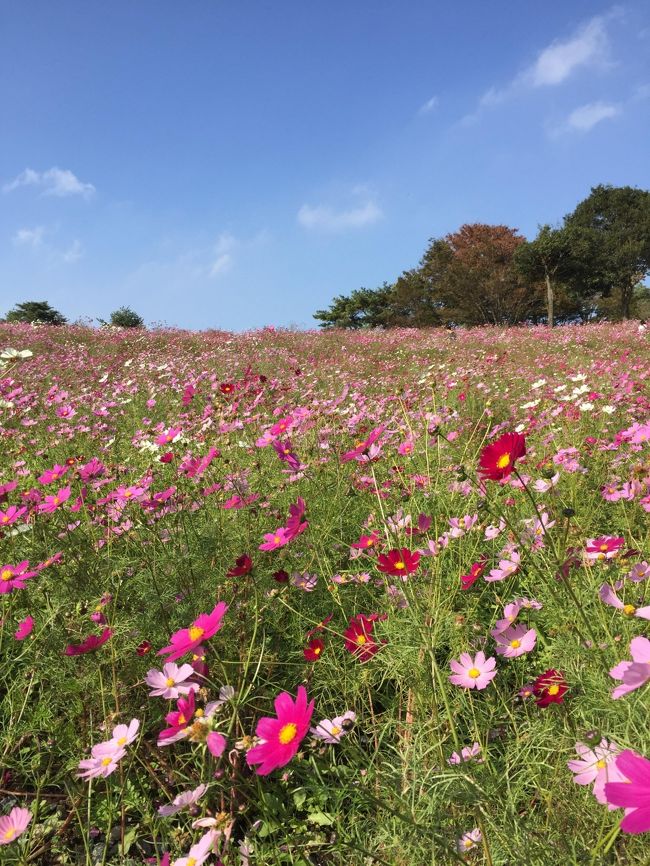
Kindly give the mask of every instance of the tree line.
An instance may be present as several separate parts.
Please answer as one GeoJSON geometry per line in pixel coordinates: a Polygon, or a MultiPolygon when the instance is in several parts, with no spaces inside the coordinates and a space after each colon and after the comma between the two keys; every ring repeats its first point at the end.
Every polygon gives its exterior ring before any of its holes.
{"type": "Polygon", "coordinates": [[[362,288],[335,297],[327,310],[319,310],[313,315],[323,328],[412,327],[495,324],[509,325],[526,322],[552,325],[605,317],[627,319],[634,314],[650,318],[650,291],[643,281],[650,275],[650,192],[632,187],[598,186],[556,227],[541,225],[535,238],[529,241],[515,229],[504,225],[467,224],[441,238],[432,238],[417,267],[403,272],[397,280],[374,289],[362,288]]]}
{"type": "MultiPolygon", "coordinates": [[[[68,320],[63,314],[54,308],[46,301],[27,301],[18,304],[8,312],[3,321],[9,323],[13,322],[35,324],[42,324],[58,326],[66,324],[68,320]]],[[[143,318],[129,307],[123,306],[112,312],[108,321],[98,319],[101,326],[109,326],[125,328],[143,328],[145,323],[143,318]]]]}

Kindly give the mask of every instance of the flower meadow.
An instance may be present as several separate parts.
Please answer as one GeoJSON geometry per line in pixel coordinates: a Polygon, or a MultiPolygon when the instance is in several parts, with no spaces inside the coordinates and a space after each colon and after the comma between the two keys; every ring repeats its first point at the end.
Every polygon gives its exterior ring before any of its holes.
{"type": "Polygon", "coordinates": [[[351,866],[445,864],[647,864],[650,836],[650,343],[633,323],[543,328],[302,333],[269,328],[256,332],[98,331],[82,327],[0,326],[0,862],[18,864],[118,864],[351,866]]]}

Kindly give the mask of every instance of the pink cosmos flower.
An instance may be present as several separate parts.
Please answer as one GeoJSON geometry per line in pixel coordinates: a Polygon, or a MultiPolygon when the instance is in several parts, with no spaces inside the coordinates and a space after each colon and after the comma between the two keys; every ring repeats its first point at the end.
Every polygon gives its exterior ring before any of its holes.
{"type": "Polygon", "coordinates": [[[24,560],[15,566],[9,565],[3,565],[0,569],[0,594],[5,594],[10,592],[15,589],[25,589],[24,581],[34,576],[38,572],[34,571],[28,571],[29,567],[29,560],[24,560]]]}
{"type": "Polygon", "coordinates": [[[187,857],[178,858],[174,861],[173,866],[201,866],[211,854],[216,842],[220,835],[218,831],[211,829],[200,839],[198,843],[192,846],[187,857]]]}
{"type": "Polygon", "coordinates": [[[224,602],[219,602],[209,614],[201,614],[192,624],[189,628],[179,630],[171,636],[170,644],[159,651],[158,655],[167,655],[167,661],[174,661],[197,647],[205,640],[209,639],[221,629],[223,622],[223,618],[228,609],[228,605],[224,602]]]}
{"type": "Polygon", "coordinates": [[[604,791],[604,787],[607,782],[618,781],[623,781],[621,774],[616,770],[615,759],[620,752],[619,747],[613,742],[609,742],[604,738],[593,749],[581,742],[576,742],[575,749],[580,759],[568,761],[567,766],[574,774],[573,780],[576,784],[583,785],[593,784],[593,792],[598,802],[605,805],[607,801],[604,791]]]}
{"type": "Polygon", "coordinates": [[[535,647],[537,635],[535,629],[528,629],[525,624],[519,624],[510,627],[503,631],[499,631],[493,630],[491,633],[497,645],[496,651],[497,655],[501,655],[507,658],[515,658],[529,652],[535,647]]]}
{"type": "Polygon", "coordinates": [[[28,809],[20,807],[14,807],[9,814],[0,817],[0,845],[5,845],[9,844],[19,837],[25,830],[32,819],[32,815],[28,809]]]}
{"type": "Polygon", "coordinates": [[[287,692],[280,693],[276,698],[274,704],[277,718],[263,717],[258,721],[255,734],[262,741],[247,752],[246,760],[249,766],[259,764],[256,770],[257,775],[266,775],[290,762],[297,752],[301,743],[308,731],[314,707],[314,700],[307,704],[307,694],[304,686],[299,686],[295,702],[287,692]]]}
{"type": "Polygon", "coordinates": [[[366,550],[377,546],[379,539],[379,535],[375,530],[368,535],[360,535],[359,541],[350,545],[354,550],[366,550]]]}
{"type": "Polygon", "coordinates": [[[25,507],[9,506],[6,511],[0,510],[0,527],[13,525],[18,520],[29,510],[25,507]]]}
{"type": "Polygon", "coordinates": [[[34,625],[33,617],[30,615],[20,622],[14,635],[15,639],[21,641],[26,639],[32,632],[34,625]]]}
{"type": "MultiPolygon", "coordinates": [[[[447,763],[452,766],[461,764],[479,756],[481,751],[481,746],[479,742],[474,742],[471,747],[463,747],[460,754],[453,752],[451,756],[447,759],[447,763]]],[[[483,763],[482,759],[477,761],[477,763],[483,763]]]]}
{"type": "Polygon", "coordinates": [[[635,564],[627,575],[627,578],[633,582],[640,582],[650,578],[650,565],[646,560],[635,564]]]}
{"type": "Polygon", "coordinates": [[[182,432],[180,428],[174,428],[170,428],[164,433],[160,435],[154,440],[157,445],[166,445],[175,441],[179,437],[182,432]]]}
{"type": "Polygon", "coordinates": [[[650,760],[634,753],[630,750],[626,750],[616,757],[616,768],[624,777],[626,781],[622,782],[608,782],[605,786],[605,796],[608,803],[614,806],[625,808],[626,814],[619,827],[625,832],[635,834],[650,831],[650,760]]]}
{"type": "Polygon", "coordinates": [[[519,568],[521,559],[519,552],[515,550],[506,558],[500,560],[498,568],[492,569],[489,574],[484,579],[488,582],[500,581],[516,573],[519,568]]]}
{"type": "Polygon", "coordinates": [[[600,537],[586,540],[585,554],[587,561],[594,561],[609,560],[615,557],[625,543],[624,537],[602,536],[600,537]]]}
{"type": "Polygon", "coordinates": [[[180,697],[177,701],[177,709],[169,713],[165,716],[165,720],[170,726],[159,733],[157,744],[159,746],[170,744],[186,737],[188,732],[187,729],[192,722],[195,712],[195,705],[194,692],[189,692],[186,699],[180,697]]]}
{"type": "Polygon", "coordinates": [[[206,745],[210,753],[213,757],[218,758],[222,755],[225,750],[227,743],[226,737],[217,732],[213,731],[208,734],[206,741],[206,745]]]}
{"type": "Polygon", "coordinates": [[[107,642],[112,635],[112,630],[109,628],[105,628],[100,636],[92,635],[85,638],[81,644],[75,645],[71,644],[66,647],[65,652],[66,656],[74,656],[84,654],[95,650],[107,642]]]}
{"type": "Polygon", "coordinates": [[[56,464],[53,468],[47,470],[37,479],[41,484],[46,485],[59,480],[68,472],[70,466],[56,464]]]}
{"type": "Polygon", "coordinates": [[[622,684],[614,688],[611,695],[612,699],[617,699],[639,688],[650,680],[650,640],[640,635],[630,641],[630,651],[633,662],[623,661],[611,669],[609,673],[612,678],[622,681],[622,684]]]}
{"type": "Polygon", "coordinates": [[[169,700],[176,700],[180,694],[187,694],[191,691],[197,691],[199,687],[198,683],[188,681],[195,672],[191,664],[184,664],[180,667],[172,662],[168,662],[163,665],[162,672],[155,669],[148,670],[145,680],[146,684],[151,687],[150,697],[160,696],[169,700]]]}
{"type": "Polygon", "coordinates": [[[81,771],[78,775],[81,778],[89,779],[101,776],[105,778],[112,774],[118,766],[119,762],[126,754],[126,750],[118,746],[113,740],[100,743],[92,747],[91,752],[91,758],[81,760],[78,766],[81,771]]]}
{"type": "Polygon", "coordinates": [[[264,534],[264,542],[259,545],[259,549],[265,551],[272,551],[287,544],[291,540],[285,528],[282,527],[277,529],[273,532],[264,534]]]}
{"type": "Polygon", "coordinates": [[[71,489],[69,486],[59,490],[57,494],[53,495],[47,495],[44,502],[40,503],[37,510],[41,513],[52,513],[55,511],[70,498],[71,493],[71,489]]]}
{"type": "Polygon", "coordinates": [[[113,730],[110,742],[114,744],[116,747],[121,749],[130,744],[137,738],[137,734],[140,726],[140,721],[137,719],[132,719],[128,725],[122,724],[117,725],[113,730]]]}
{"type": "Polygon", "coordinates": [[[384,427],[378,427],[373,429],[367,438],[350,451],[344,453],[340,458],[341,462],[347,462],[351,460],[364,461],[368,459],[366,453],[379,437],[383,433],[384,427]]]}
{"type": "Polygon", "coordinates": [[[207,789],[207,785],[202,784],[193,790],[183,792],[175,797],[171,804],[161,806],[158,810],[158,814],[163,817],[170,817],[188,806],[192,805],[200,800],[207,789]]]}
{"type": "Polygon", "coordinates": [[[634,616],[646,619],[650,619],[650,606],[646,606],[638,608],[631,604],[625,604],[619,599],[614,590],[609,584],[603,584],[599,591],[599,598],[606,604],[612,606],[620,610],[627,616],[634,616]]]}
{"type": "Polygon", "coordinates": [[[492,656],[486,660],[485,654],[479,650],[474,659],[467,653],[461,653],[459,660],[451,659],[450,666],[454,673],[448,677],[452,684],[471,689],[475,688],[479,690],[485,689],[496,675],[496,661],[492,656]]]}
{"type": "Polygon", "coordinates": [[[356,714],[352,711],[346,711],[342,716],[331,719],[326,719],[322,720],[309,729],[311,734],[325,743],[330,744],[338,744],[343,736],[351,730],[356,719],[356,714]]]}

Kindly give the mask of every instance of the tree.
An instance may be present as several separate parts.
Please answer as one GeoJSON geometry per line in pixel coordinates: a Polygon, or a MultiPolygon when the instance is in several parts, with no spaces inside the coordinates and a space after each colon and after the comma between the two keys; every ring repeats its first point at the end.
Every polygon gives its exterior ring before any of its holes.
{"type": "Polygon", "coordinates": [[[123,306],[111,313],[109,324],[116,327],[129,328],[140,328],[144,327],[144,321],[141,316],[128,307],[123,306]]]}
{"type": "Polygon", "coordinates": [[[64,325],[68,320],[58,311],[52,308],[48,302],[44,301],[27,301],[16,305],[13,309],[8,312],[6,318],[6,322],[41,323],[53,325],[64,325]]]}
{"type": "Polygon", "coordinates": [[[632,187],[613,187],[609,185],[598,185],[565,219],[565,226],[576,232],[575,237],[582,236],[583,248],[587,250],[586,256],[581,256],[585,286],[592,291],[599,291],[605,298],[618,294],[620,314],[625,319],[629,318],[636,285],[650,274],[650,192],[632,187]]]}
{"type": "Polygon", "coordinates": [[[313,317],[320,321],[320,328],[332,328],[337,327],[355,329],[363,327],[384,327],[386,313],[390,303],[393,287],[385,283],[380,287],[374,290],[365,288],[356,289],[348,296],[341,295],[336,296],[327,310],[318,310],[313,317]]]}
{"type": "Polygon", "coordinates": [[[514,264],[515,251],[526,241],[515,229],[502,225],[465,224],[456,232],[432,241],[421,262],[420,268],[429,284],[442,318],[449,322],[469,324],[511,324],[540,316],[543,307],[539,287],[531,284],[519,273],[514,264]]]}

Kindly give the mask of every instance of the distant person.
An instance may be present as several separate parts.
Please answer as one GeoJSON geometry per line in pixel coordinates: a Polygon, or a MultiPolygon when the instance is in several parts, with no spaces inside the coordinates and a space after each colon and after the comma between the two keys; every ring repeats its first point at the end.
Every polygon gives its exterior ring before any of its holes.
{"type": "Polygon", "coordinates": [[[644,318],[639,321],[638,332],[641,334],[645,334],[647,331],[647,322],[644,318]]]}

